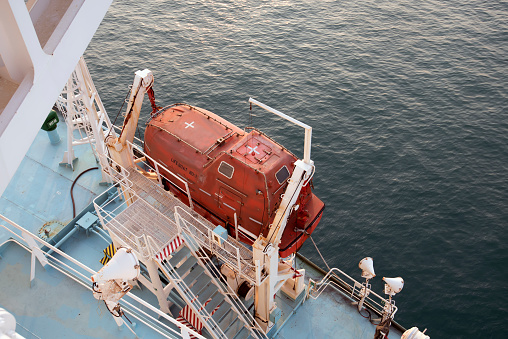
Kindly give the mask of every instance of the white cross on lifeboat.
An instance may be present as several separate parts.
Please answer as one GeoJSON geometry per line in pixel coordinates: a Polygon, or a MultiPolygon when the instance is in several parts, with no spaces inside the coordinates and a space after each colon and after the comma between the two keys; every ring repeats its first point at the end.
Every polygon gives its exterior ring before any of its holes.
{"type": "Polygon", "coordinates": [[[257,150],[258,146],[255,146],[254,148],[250,146],[245,146],[250,149],[249,153],[253,153],[260,154],[257,150]]]}
{"type": "Polygon", "coordinates": [[[185,122],[186,126],[185,129],[187,129],[189,127],[194,128],[193,123],[194,125],[194,121],[193,121],[190,123],[185,122]]]}

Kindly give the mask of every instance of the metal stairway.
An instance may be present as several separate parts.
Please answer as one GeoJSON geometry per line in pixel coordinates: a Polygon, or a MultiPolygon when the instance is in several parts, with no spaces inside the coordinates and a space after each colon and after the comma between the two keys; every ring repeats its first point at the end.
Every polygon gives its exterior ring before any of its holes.
{"type": "Polygon", "coordinates": [[[237,339],[256,338],[266,338],[264,334],[258,330],[254,319],[234,292],[228,290],[220,280],[220,274],[213,263],[207,255],[199,250],[191,251],[188,240],[175,251],[170,259],[159,264],[160,269],[178,291],[180,295],[198,318],[205,329],[213,338],[233,338],[237,339]]]}
{"type": "MultiPolygon", "coordinates": [[[[220,263],[226,263],[242,278],[255,284],[255,271],[250,250],[230,236],[220,245],[213,240],[212,234],[215,226],[192,210],[134,167],[124,168],[108,158],[107,162],[112,164],[107,171],[113,181],[117,181],[123,190],[114,194],[123,195],[124,202],[108,211],[108,207],[94,204],[104,228],[108,230],[117,243],[132,248],[145,265],[158,267],[170,283],[165,286],[153,286],[162,310],[166,297],[157,291],[166,292],[174,288],[181,298],[199,320],[206,331],[206,335],[215,338],[267,338],[263,331],[247,308],[232,289],[222,281],[222,275],[206,253],[211,253],[220,263]],[[166,249],[171,246],[177,237],[184,240],[183,244],[166,254],[166,249]]],[[[157,270],[150,272],[151,282],[145,279],[147,284],[159,280],[157,270]]]]}

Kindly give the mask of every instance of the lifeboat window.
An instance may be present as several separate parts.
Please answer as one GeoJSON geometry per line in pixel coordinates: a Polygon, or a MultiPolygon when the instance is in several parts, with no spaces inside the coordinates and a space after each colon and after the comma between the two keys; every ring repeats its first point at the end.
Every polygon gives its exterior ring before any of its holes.
{"type": "Polygon", "coordinates": [[[279,184],[281,184],[286,181],[289,177],[290,175],[288,170],[286,166],[283,166],[275,175],[277,180],[279,184]]]}
{"type": "Polygon", "coordinates": [[[219,173],[223,174],[225,176],[230,179],[232,178],[234,171],[234,167],[227,163],[223,161],[220,165],[218,169],[219,173]]]}

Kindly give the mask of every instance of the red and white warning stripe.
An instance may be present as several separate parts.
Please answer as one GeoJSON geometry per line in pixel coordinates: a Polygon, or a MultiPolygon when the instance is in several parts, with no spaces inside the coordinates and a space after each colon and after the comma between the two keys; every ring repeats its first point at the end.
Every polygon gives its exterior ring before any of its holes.
{"type": "MultiPolygon", "coordinates": [[[[179,316],[177,319],[181,317],[187,321],[191,326],[195,328],[196,332],[200,333],[201,334],[202,329],[204,325],[202,323],[199,318],[192,309],[192,308],[187,305],[180,311],[179,316]]],[[[207,300],[203,306],[199,311],[201,311],[211,300],[211,298],[207,300]]],[[[210,315],[212,315],[217,311],[220,306],[217,306],[211,313],[210,315]]]]}
{"type": "Polygon", "coordinates": [[[166,259],[181,246],[184,242],[185,241],[178,236],[177,236],[166,246],[156,255],[156,259],[160,262],[161,262],[166,259]]]}
{"type": "MultiPolygon", "coordinates": [[[[196,332],[198,332],[186,319],[181,316],[179,316],[175,319],[179,322],[186,327],[196,332]]],[[[197,338],[193,335],[189,333],[189,337],[192,339],[193,339],[197,338]]]]}

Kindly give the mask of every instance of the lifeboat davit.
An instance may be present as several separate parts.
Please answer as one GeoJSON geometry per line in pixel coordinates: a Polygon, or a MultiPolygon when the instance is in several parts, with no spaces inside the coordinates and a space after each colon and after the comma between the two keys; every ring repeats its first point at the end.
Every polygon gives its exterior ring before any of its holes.
{"type": "MultiPolygon", "coordinates": [[[[145,133],[145,152],[188,183],[195,210],[214,224],[225,226],[229,235],[235,237],[235,217],[240,240],[251,245],[261,233],[266,237],[292,172],[297,158],[285,148],[258,130],[252,129],[247,132],[207,110],[184,104],[178,104],[164,108],[153,115],[147,125],[145,133]]],[[[286,257],[298,250],[320,221],[325,204],[311,192],[310,183],[302,188],[297,203],[300,207],[291,213],[279,246],[280,257],[286,257]]],[[[183,201],[187,201],[187,194],[173,182],[165,181],[165,188],[175,194],[183,201]]],[[[169,179],[168,174],[162,173],[169,179]]]]}

